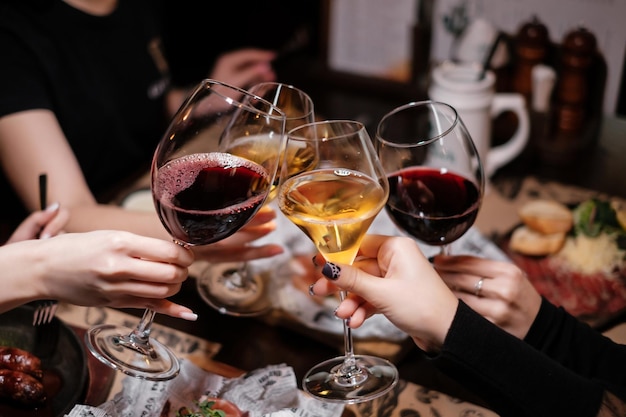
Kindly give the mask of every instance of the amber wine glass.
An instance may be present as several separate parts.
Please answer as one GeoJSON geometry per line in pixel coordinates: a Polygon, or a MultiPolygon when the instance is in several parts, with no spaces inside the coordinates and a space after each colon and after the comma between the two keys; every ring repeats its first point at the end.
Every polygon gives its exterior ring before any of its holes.
{"type": "MultiPolygon", "coordinates": [[[[272,307],[268,286],[268,275],[259,271],[254,271],[251,263],[247,262],[212,263],[200,276],[197,281],[197,289],[204,301],[221,313],[236,316],[257,316],[267,313],[272,307]]],[[[286,131],[304,124],[314,122],[314,111],[313,102],[309,95],[302,90],[292,85],[278,82],[264,82],[255,85],[248,89],[249,92],[266,100],[281,110],[286,116],[286,131]]],[[[277,158],[277,154],[272,154],[273,148],[265,146],[262,141],[255,141],[250,143],[242,143],[237,146],[249,146],[252,152],[256,152],[255,159],[277,158]]],[[[268,205],[276,196],[276,186],[279,178],[277,177],[266,201],[268,205]]]]}
{"type": "MultiPolygon", "coordinates": [[[[280,211],[310,238],[327,261],[337,263],[352,264],[367,230],[377,215],[384,206],[389,194],[388,182],[364,125],[356,121],[344,120],[328,120],[303,125],[288,132],[287,151],[310,162],[297,171],[285,157],[281,168],[277,201],[280,211]]],[[[346,403],[357,403],[370,400],[385,394],[398,382],[398,372],[394,365],[386,359],[373,356],[355,354],[351,330],[344,319],[343,323],[345,347],[344,355],[330,359],[316,365],[308,371],[303,380],[303,389],[314,396],[327,401],[346,403]]],[[[341,300],[345,299],[347,293],[342,291],[340,295],[341,300]]]]}
{"type": "MultiPolygon", "coordinates": [[[[279,163],[278,155],[282,154],[286,142],[284,114],[272,104],[242,89],[214,80],[207,79],[198,84],[177,113],[155,150],[151,170],[151,188],[156,211],[163,225],[176,243],[188,247],[197,247],[218,242],[230,236],[247,224],[265,202],[273,186],[279,163]],[[252,147],[245,145],[251,141],[262,143],[272,157],[258,160],[252,147]]],[[[171,379],[178,374],[180,367],[177,357],[169,348],[150,336],[151,326],[156,312],[148,308],[135,329],[106,324],[91,328],[86,335],[86,343],[90,351],[102,362],[131,376],[155,381],[171,379]]]]}

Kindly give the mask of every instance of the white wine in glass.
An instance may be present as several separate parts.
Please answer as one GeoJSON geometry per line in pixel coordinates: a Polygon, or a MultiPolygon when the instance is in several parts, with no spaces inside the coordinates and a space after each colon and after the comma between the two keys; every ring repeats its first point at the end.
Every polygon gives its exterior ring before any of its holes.
{"type": "MultiPolygon", "coordinates": [[[[206,79],[198,85],[177,112],[155,151],[151,169],[151,188],[157,213],[163,225],[176,243],[187,247],[208,245],[229,237],[248,223],[263,205],[273,187],[281,153],[285,145],[285,115],[272,104],[239,88],[213,80],[206,79]],[[259,161],[253,160],[249,146],[236,146],[240,141],[247,142],[250,137],[261,138],[274,157],[259,161]]],[[[109,324],[92,327],[86,334],[86,344],[91,353],[104,363],[131,376],[151,380],[165,380],[173,378],[178,374],[180,367],[177,357],[167,346],[150,337],[151,326],[156,313],[148,308],[135,330],[109,324]]]]}
{"type": "MultiPolygon", "coordinates": [[[[253,271],[252,264],[245,262],[213,263],[201,274],[197,281],[198,292],[204,301],[221,313],[236,316],[256,316],[267,313],[272,307],[268,285],[269,277],[264,273],[253,271]]],[[[304,124],[314,122],[315,118],[313,102],[309,95],[295,86],[278,82],[264,82],[252,86],[248,91],[270,102],[284,113],[286,118],[286,131],[304,124]]],[[[274,146],[261,138],[251,137],[246,141],[241,141],[233,145],[239,147],[246,147],[250,158],[262,164],[268,159],[273,160],[278,157],[274,146]]],[[[296,167],[302,164],[308,164],[307,160],[298,159],[292,154],[285,155],[296,167]]],[[[277,178],[265,204],[271,202],[276,196],[277,178]]],[[[237,148],[230,151],[237,152],[237,148]]]]}
{"type": "MultiPolygon", "coordinates": [[[[307,124],[288,132],[287,152],[306,155],[311,163],[299,172],[286,160],[282,163],[277,201],[281,212],[309,237],[326,260],[335,263],[352,264],[367,230],[387,201],[389,190],[387,179],[365,128],[360,122],[347,120],[326,121],[307,124]]],[[[345,351],[344,355],[319,363],[309,370],[303,381],[303,389],[316,397],[330,402],[356,403],[370,400],[386,394],[398,381],[398,372],[394,365],[386,359],[373,356],[355,354],[351,330],[344,319],[344,331],[345,351]]],[[[339,294],[342,300],[347,296],[343,291],[339,294]]]]}

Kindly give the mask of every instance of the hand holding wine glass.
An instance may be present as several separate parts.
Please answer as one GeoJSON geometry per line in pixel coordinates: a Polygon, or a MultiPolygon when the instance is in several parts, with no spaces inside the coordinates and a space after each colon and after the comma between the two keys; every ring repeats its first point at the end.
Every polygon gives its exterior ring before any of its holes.
{"type": "MultiPolygon", "coordinates": [[[[282,213],[309,237],[326,260],[336,263],[352,264],[355,258],[362,240],[371,224],[386,202],[389,190],[387,180],[364,126],[360,122],[336,120],[319,122],[303,125],[289,131],[286,153],[302,163],[299,168],[285,158],[281,167],[277,203],[282,213]]],[[[366,355],[354,355],[351,329],[344,320],[345,354],[314,366],[303,379],[303,389],[316,397],[332,402],[355,403],[371,400],[387,393],[397,382],[398,374],[394,365],[385,359],[366,355]]],[[[346,298],[346,292],[340,292],[341,299],[346,298]]]]}
{"type": "MultiPolygon", "coordinates": [[[[263,314],[270,310],[272,305],[268,292],[268,279],[267,274],[253,271],[249,262],[226,262],[211,264],[201,275],[197,281],[198,290],[202,298],[210,305],[221,313],[237,316],[255,316],[263,314]]],[[[314,122],[314,108],[312,99],[303,91],[295,86],[277,82],[264,82],[252,86],[248,91],[266,100],[276,106],[286,115],[286,131],[306,123],[314,122]]],[[[265,146],[264,138],[255,138],[253,142],[247,142],[243,145],[250,147],[250,158],[262,161],[267,158],[276,158],[275,148],[265,146]]],[[[277,178],[265,204],[273,200],[276,194],[277,178]]]]}
{"type": "Polygon", "coordinates": [[[385,115],[379,123],[376,134],[377,151],[390,182],[390,196],[385,208],[396,225],[417,239],[429,245],[440,246],[443,254],[447,251],[448,245],[461,237],[474,224],[482,199],[484,184],[483,167],[473,141],[455,109],[447,104],[433,101],[411,102],[395,109],[385,115]]]}
{"type": "MultiPolygon", "coordinates": [[[[265,202],[272,188],[279,161],[278,155],[285,149],[285,116],[274,105],[244,90],[213,80],[203,80],[194,90],[176,114],[155,151],[151,169],[152,194],[156,209],[162,223],[175,242],[184,246],[208,245],[231,236],[248,222],[265,202]],[[253,147],[244,144],[261,139],[270,156],[261,161],[254,158],[253,147]]],[[[176,376],[180,368],[175,354],[163,344],[150,337],[151,326],[155,313],[148,308],[135,330],[106,324],[90,329],[86,337],[88,349],[102,362],[129,375],[150,380],[167,380],[176,376]]]]}

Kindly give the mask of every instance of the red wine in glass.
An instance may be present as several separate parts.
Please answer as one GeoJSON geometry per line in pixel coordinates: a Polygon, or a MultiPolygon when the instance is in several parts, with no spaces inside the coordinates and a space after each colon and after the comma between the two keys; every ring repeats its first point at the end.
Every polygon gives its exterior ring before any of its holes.
{"type": "Polygon", "coordinates": [[[448,253],[449,244],[463,236],[475,222],[481,204],[484,187],[484,177],[483,168],[475,145],[456,110],[448,104],[432,101],[410,102],[394,109],[385,115],[377,125],[376,142],[378,154],[390,184],[390,196],[386,205],[386,210],[393,222],[401,229],[423,243],[441,248],[441,253],[448,253]]]}
{"type": "Polygon", "coordinates": [[[473,182],[457,174],[432,168],[410,167],[388,175],[390,186],[390,194],[386,208],[391,218],[399,227],[426,244],[433,245],[443,245],[456,240],[464,234],[475,221],[478,211],[480,199],[480,192],[473,182]]]}
{"type": "Polygon", "coordinates": [[[265,200],[271,179],[263,168],[249,160],[225,153],[215,152],[189,155],[172,160],[157,170],[154,196],[155,206],[166,228],[175,240],[193,245],[202,245],[217,242],[231,235],[242,227],[259,209],[265,200]]]}

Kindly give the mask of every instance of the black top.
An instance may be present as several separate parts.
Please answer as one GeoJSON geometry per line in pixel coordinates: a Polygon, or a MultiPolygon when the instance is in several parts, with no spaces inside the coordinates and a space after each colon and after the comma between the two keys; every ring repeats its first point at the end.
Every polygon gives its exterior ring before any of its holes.
{"type": "Polygon", "coordinates": [[[626,400],[626,346],[615,343],[576,319],[561,308],[557,308],[544,299],[538,316],[523,343],[518,339],[489,322],[461,301],[458,310],[440,354],[432,358],[434,364],[442,371],[485,400],[495,412],[508,417],[575,416],[579,417],[596,416],[600,406],[604,390],[609,390],[626,400]]]}
{"type": "MultiPolygon", "coordinates": [[[[54,112],[80,164],[89,186],[96,197],[134,172],[145,171],[167,122],[164,117],[164,92],[168,85],[168,73],[166,61],[161,53],[157,15],[150,0],[120,0],[117,8],[111,15],[100,17],[83,13],[60,0],[40,1],[3,1],[0,5],[0,50],[3,56],[0,72],[0,116],[31,109],[49,109],[54,112]]],[[[3,218],[11,213],[19,221],[26,213],[3,175],[0,180],[0,192],[3,197],[3,218]]]]}

